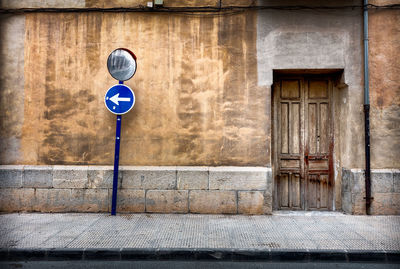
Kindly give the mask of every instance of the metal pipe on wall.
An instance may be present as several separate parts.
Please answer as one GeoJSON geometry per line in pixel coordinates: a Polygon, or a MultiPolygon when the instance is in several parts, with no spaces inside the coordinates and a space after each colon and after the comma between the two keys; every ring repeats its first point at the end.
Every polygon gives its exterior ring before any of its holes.
{"type": "Polygon", "coordinates": [[[371,194],[371,179],[370,156],[370,121],[369,117],[370,111],[369,88],[369,76],[368,53],[368,0],[364,0],[363,10],[363,14],[364,40],[364,105],[365,127],[365,176],[366,210],[366,214],[370,216],[371,194]]]}

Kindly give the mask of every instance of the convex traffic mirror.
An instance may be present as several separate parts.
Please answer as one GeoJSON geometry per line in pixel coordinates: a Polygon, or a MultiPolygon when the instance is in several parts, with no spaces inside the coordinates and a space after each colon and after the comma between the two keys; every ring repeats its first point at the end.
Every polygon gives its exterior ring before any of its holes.
{"type": "Polygon", "coordinates": [[[132,52],[124,48],[120,48],[113,51],[109,56],[107,62],[107,67],[109,72],[113,78],[120,81],[124,81],[128,80],[133,77],[136,71],[136,57],[132,52]]]}

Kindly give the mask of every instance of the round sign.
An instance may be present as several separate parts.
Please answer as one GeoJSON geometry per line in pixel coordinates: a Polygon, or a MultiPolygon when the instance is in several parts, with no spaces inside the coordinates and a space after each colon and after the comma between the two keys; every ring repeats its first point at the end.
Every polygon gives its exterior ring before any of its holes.
{"type": "Polygon", "coordinates": [[[124,81],[128,80],[133,77],[136,71],[136,56],[129,50],[124,48],[120,48],[113,51],[109,56],[107,62],[107,67],[109,72],[113,78],[120,81],[124,81]]]}
{"type": "Polygon", "coordinates": [[[131,88],[123,84],[118,84],[113,86],[107,91],[107,92],[105,96],[105,104],[108,110],[114,114],[119,115],[125,114],[131,110],[135,103],[135,97],[134,93],[131,88]]]}

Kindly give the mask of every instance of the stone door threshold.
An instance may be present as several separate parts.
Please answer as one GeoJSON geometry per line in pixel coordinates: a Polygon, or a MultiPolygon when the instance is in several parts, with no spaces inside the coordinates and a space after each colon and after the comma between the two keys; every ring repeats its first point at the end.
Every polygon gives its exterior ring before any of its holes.
{"type": "Polygon", "coordinates": [[[300,211],[282,210],[272,211],[272,215],[281,216],[344,216],[346,215],[342,212],[338,211],[300,211]]]}

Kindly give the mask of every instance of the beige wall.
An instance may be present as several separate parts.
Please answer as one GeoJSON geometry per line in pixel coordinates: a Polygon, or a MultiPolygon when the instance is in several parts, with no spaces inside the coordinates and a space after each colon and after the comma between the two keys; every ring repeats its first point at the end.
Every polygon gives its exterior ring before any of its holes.
{"type": "MultiPolygon", "coordinates": [[[[126,84],[133,88],[138,99],[133,111],[123,117],[121,163],[127,165],[228,165],[271,166],[270,104],[273,69],[331,68],[344,70],[344,82],[350,86],[339,90],[340,124],[337,137],[338,155],[343,167],[364,168],[362,93],[362,13],[356,10],[330,11],[327,17],[313,11],[278,11],[270,10],[225,16],[210,16],[149,13],[36,13],[1,17],[1,67],[0,115],[1,123],[0,164],[113,164],[115,116],[106,110],[103,100],[106,90],[116,82],[106,71],[106,60],[109,53],[117,47],[128,47],[138,55],[138,73],[126,84]],[[296,46],[281,46],[295,42],[296,46]]],[[[399,52],[399,10],[370,11],[371,142],[372,168],[395,168],[400,166],[399,61],[395,61],[399,52]]],[[[102,7],[143,5],[146,1],[54,1],[45,1],[44,7],[102,7]]],[[[217,5],[219,1],[165,1],[165,6],[217,5]]],[[[10,8],[38,7],[41,1],[2,1],[3,6],[10,8]]],[[[223,1],[224,5],[235,4],[235,1],[223,1]]],[[[377,0],[374,4],[388,4],[377,0]]],[[[269,0],[260,4],[272,4],[269,0]]]]}
{"type": "MultiPolygon", "coordinates": [[[[85,7],[92,8],[103,8],[126,7],[130,8],[133,7],[146,6],[147,2],[151,2],[151,0],[45,0],[2,0],[0,3],[0,7],[7,8],[81,8],[85,7]]],[[[224,1],[216,0],[164,0],[163,7],[195,7],[204,6],[219,7],[219,5],[224,6],[248,6],[257,2],[253,0],[222,0],[224,1]]]]}
{"type": "MultiPolygon", "coordinates": [[[[371,125],[371,162],[372,168],[396,168],[400,167],[400,66],[399,56],[400,50],[400,10],[381,10],[371,11],[369,15],[369,55],[370,71],[371,125]]],[[[397,1],[374,1],[378,4],[390,4],[397,3],[397,1]]]]}
{"type": "Polygon", "coordinates": [[[107,89],[117,82],[107,73],[106,62],[109,52],[118,47],[128,47],[138,56],[138,72],[127,84],[134,89],[137,99],[134,109],[123,118],[122,133],[121,164],[130,165],[267,165],[270,157],[266,154],[267,136],[264,124],[267,120],[266,94],[264,88],[257,87],[256,40],[256,13],[248,12],[243,14],[223,17],[207,17],[176,15],[161,15],[137,13],[125,13],[27,14],[25,22],[25,61],[24,66],[25,86],[24,120],[12,128],[22,128],[21,147],[15,162],[3,155],[1,163],[46,164],[109,164],[113,163],[115,116],[106,110],[103,99],[107,89]]]}
{"type": "Polygon", "coordinates": [[[21,146],[22,130],[22,126],[24,122],[24,102],[25,98],[24,91],[24,50],[25,28],[25,15],[15,15],[13,16],[1,16],[0,21],[0,111],[0,163],[17,163],[22,161],[22,150],[21,146]]]}

